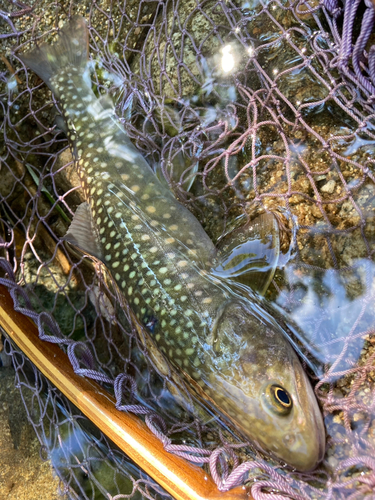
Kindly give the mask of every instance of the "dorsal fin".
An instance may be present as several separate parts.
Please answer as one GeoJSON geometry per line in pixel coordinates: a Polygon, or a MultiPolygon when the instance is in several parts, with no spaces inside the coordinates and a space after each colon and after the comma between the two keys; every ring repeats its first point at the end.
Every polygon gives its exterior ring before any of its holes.
{"type": "Polygon", "coordinates": [[[155,168],[155,173],[157,177],[161,182],[163,184],[173,191],[175,190],[175,186],[180,183],[182,178],[182,190],[189,192],[196,177],[198,171],[199,161],[195,158],[191,158],[182,150],[174,155],[171,161],[166,168],[168,179],[168,181],[164,175],[162,169],[161,164],[157,164],[155,168]]]}
{"type": "Polygon", "coordinates": [[[213,271],[213,274],[239,282],[248,286],[259,293],[263,295],[266,291],[273,277],[278,263],[280,251],[279,226],[276,217],[271,213],[263,213],[253,220],[227,234],[219,243],[217,258],[218,264],[213,271]]]}

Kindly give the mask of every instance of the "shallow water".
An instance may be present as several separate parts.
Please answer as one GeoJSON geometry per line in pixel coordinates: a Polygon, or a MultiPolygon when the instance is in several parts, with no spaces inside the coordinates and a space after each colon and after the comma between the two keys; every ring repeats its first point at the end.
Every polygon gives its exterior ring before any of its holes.
{"type": "MultiPolygon", "coordinates": [[[[117,104],[118,113],[126,119],[126,126],[152,166],[165,172],[175,192],[197,216],[215,243],[240,214],[252,214],[254,198],[273,211],[287,210],[292,215],[285,223],[287,248],[297,225],[294,257],[280,267],[265,297],[294,332],[292,339],[314,373],[320,377],[316,390],[324,412],[329,440],[323,468],[309,478],[311,484],[322,486],[317,498],[324,498],[326,477],[334,484],[336,498],[346,498],[357,490],[358,498],[367,493],[365,480],[372,475],[368,460],[375,445],[373,396],[374,386],[373,298],[374,276],[373,272],[375,187],[373,178],[374,130],[367,101],[348,84],[340,88],[340,74],[329,70],[332,46],[322,16],[305,16],[303,22],[276,3],[266,10],[257,2],[239,7],[231,4],[233,19],[223,6],[215,10],[211,1],[205,4],[206,17],[190,4],[174,8],[191,38],[174,25],[170,10],[161,10],[156,18],[150,17],[150,6],[138,15],[144,41],[132,52],[137,39],[133,4],[129,5],[131,28],[123,45],[127,26],[119,26],[119,11],[111,2],[107,5],[115,24],[107,31],[104,13],[92,9],[92,51],[97,63],[97,91],[121,83],[117,104]],[[115,69],[117,78],[107,82],[102,67],[115,69]],[[338,487],[341,480],[349,480],[349,488],[338,487]],[[166,58],[161,63],[156,54],[165,52],[166,58]],[[192,186],[189,179],[200,164],[192,186]],[[124,63],[124,56],[130,60],[131,72],[124,63]],[[350,457],[357,466],[344,463],[350,457]],[[171,46],[183,50],[175,55],[171,46]],[[214,33],[212,23],[221,26],[214,33]],[[160,35],[155,45],[154,32],[160,35]],[[198,58],[195,47],[201,46],[198,58]],[[150,22],[155,30],[146,29],[150,22]]],[[[12,232],[3,227],[8,260],[22,262],[15,276],[26,281],[34,309],[51,311],[65,335],[77,341],[86,337],[100,367],[113,378],[125,365],[138,384],[137,401],[157,409],[173,429],[183,419],[186,428],[173,434],[175,442],[210,448],[221,445],[216,424],[204,425],[211,416],[203,411],[196,424],[175,401],[163,378],[150,367],[123,314],[117,312],[118,322],[96,303],[95,286],[104,292],[107,286],[59,246],[54,256],[56,241],[64,235],[68,224],[39,193],[28,168],[22,163],[25,159],[38,175],[43,171],[43,181],[69,219],[82,198],[72,167],[63,168],[70,159],[67,153],[53,157],[67,143],[63,135],[52,132],[54,110],[47,92],[31,77],[32,97],[30,102],[39,122],[37,129],[32,115],[19,124],[20,115],[28,113],[28,94],[20,94],[21,86],[8,88],[10,115],[7,132],[12,143],[0,153],[12,152],[1,166],[5,174],[0,191],[3,202],[1,216],[4,224],[17,229],[12,232]],[[31,153],[24,143],[34,141],[31,153]],[[40,223],[41,216],[47,223],[45,228],[40,223]]],[[[297,482],[295,489],[314,495],[306,482],[297,482]]],[[[224,439],[236,441],[230,430],[224,430],[224,439]]],[[[252,458],[253,451],[245,450],[240,459],[252,458]]],[[[297,481],[306,479],[296,474],[297,481]]]]}
{"type": "Polygon", "coordinates": [[[0,494],[0,498],[10,500],[61,500],[65,498],[58,494],[58,486],[59,482],[52,470],[50,461],[42,462],[39,454],[40,444],[31,425],[28,421],[26,411],[18,389],[15,386],[15,370],[10,366],[0,366],[0,494]]]}

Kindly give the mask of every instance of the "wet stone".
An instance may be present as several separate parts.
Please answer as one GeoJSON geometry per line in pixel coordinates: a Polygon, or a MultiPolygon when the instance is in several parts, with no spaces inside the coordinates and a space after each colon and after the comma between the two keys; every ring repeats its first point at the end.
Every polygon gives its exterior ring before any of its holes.
{"type": "Polygon", "coordinates": [[[322,186],[321,190],[322,192],[331,194],[333,193],[335,189],[336,183],[334,180],[331,180],[322,186]]]}

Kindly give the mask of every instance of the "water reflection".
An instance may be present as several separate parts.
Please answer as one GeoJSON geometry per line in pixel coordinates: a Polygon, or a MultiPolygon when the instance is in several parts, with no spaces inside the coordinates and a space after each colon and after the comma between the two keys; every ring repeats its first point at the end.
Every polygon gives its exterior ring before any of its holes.
{"type": "Polygon", "coordinates": [[[232,71],[234,69],[235,65],[235,61],[234,56],[232,53],[232,49],[231,45],[227,45],[222,48],[222,56],[221,65],[224,72],[224,73],[228,73],[232,71]]]}
{"type": "Polygon", "coordinates": [[[288,311],[289,316],[298,328],[297,336],[307,350],[316,360],[317,375],[323,376],[332,381],[340,377],[343,371],[353,367],[359,358],[365,341],[373,331],[373,325],[375,314],[374,305],[375,281],[375,268],[374,263],[367,259],[356,259],[351,268],[337,269],[320,269],[289,263],[284,270],[287,287],[278,294],[276,301],[283,311],[288,311]],[[324,373],[324,365],[330,368],[324,373]]]}
{"type": "MultiPolygon", "coordinates": [[[[147,498],[156,499],[155,493],[150,496],[145,489],[145,485],[151,485],[151,480],[121,452],[114,445],[109,443],[99,430],[76,409],[69,409],[55,400],[54,413],[55,426],[51,427],[51,432],[46,441],[47,448],[51,450],[50,455],[51,464],[57,474],[66,484],[71,498],[78,499],[87,499],[104,500],[115,495],[125,495],[133,500],[141,500],[147,498]]],[[[72,406],[65,401],[67,405],[72,406]]]]}

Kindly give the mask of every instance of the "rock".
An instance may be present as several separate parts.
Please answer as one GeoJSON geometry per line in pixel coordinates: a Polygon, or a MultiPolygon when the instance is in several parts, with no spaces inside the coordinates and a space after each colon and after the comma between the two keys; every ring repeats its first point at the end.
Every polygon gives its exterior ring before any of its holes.
{"type": "Polygon", "coordinates": [[[333,193],[335,189],[336,183],[334,180],[329,180],[328,182],[321,187],[321,191],[325,193],[331,194],[333,193]]]}

